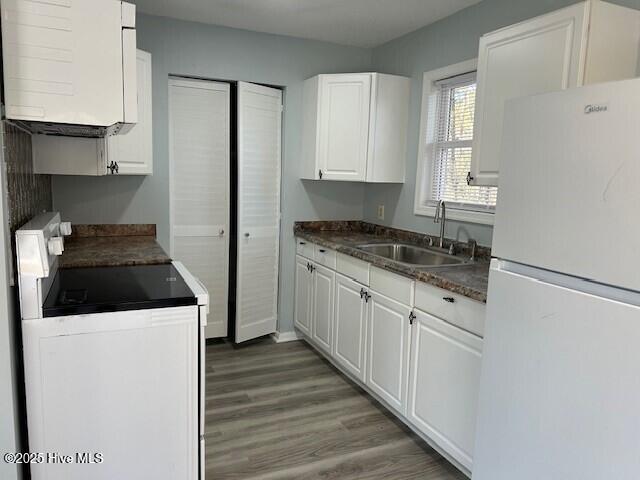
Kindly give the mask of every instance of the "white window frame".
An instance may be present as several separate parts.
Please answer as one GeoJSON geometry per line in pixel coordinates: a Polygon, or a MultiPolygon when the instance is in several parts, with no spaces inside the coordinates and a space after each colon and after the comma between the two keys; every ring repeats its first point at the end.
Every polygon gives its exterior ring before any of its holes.
{"type": "MultiPolygon", "coordinates": [[[[430,197],[431,183],[434,166],[434,146],[424,140],[434,136],[436,118],[435,111],[439,89],[436,82],[444,79],[476,71],[478,62],[476,58],[424,73],[423,78],[423,89],[421,109],[420,132],[418,151],[414,206],[414,215],[434,217],[436,212],[436,206],[423,205],[420,199],[430,197]]],[[[494,212],[464,209],[457,209],[453,207],[447,209],[447,219],[489,225],[493,225],[495,216],[494,212]]]]}

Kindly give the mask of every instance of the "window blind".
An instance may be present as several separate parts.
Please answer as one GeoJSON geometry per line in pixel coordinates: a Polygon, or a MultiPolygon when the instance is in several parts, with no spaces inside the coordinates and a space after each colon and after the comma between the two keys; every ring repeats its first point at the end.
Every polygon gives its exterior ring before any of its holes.
{"type": "Polygon", "coordinates": [[[466,178],[471,166],[471,159],[476,91],[476,74],[473,72],[435,82],[438,88],[435,127],[435,136],[433,148],[433,163],[430,194],[431,204],[443,200],[455,208],[493,211],[497,197],[497,188],[468,186],[466,178]]]}

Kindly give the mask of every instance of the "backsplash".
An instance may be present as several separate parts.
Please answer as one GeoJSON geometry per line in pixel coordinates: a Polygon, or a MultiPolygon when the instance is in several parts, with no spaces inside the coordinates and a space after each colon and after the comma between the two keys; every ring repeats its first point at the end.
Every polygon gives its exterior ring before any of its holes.
{"type": "Polygon", "coordinates": [[[51,179],[49,175],[39,175],[33,173],[33,168],[30,135],[7,122],[2,120],[4,144],[4,159],[6,164],[8,221],[12,238],[14,232],[35,215],[43,211],[52,210],[52,196],[51,179]]]}

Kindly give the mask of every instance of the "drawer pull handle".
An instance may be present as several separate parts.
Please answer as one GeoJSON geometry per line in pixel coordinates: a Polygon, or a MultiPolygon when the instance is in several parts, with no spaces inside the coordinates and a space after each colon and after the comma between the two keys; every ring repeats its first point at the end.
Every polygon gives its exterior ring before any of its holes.
{"type": "Polygon", "coordinates": [[[306,245],[306,242],[301,242],[303,241],[299,242],[300,245],[306,245]]]}
{"type": "Polygon", "coordinates": [[[326,253],[326,250],[324,249],[319,249],[319,252],[322,253],[326,253]]]}
{"type": "Polygon", "coordinates": [[[449,303],[454,303],[455,301],[456,300],[452,297],[443,297],[443,300],[449,303]]]}

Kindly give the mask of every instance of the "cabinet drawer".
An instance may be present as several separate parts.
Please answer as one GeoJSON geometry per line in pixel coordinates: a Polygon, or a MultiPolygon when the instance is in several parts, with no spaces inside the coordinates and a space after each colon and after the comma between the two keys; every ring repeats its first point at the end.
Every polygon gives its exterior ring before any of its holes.
{"type": "Polygon", "coordinates": [[[331,269],[336,270],[336,251],[327,248],[319,245],[314,245],[314,258],[317,263],[325,266],[331,269]]]}
{"type": "Polygon", "coordinates": [[[344,254],[337,253],[336,264],[336,270],[346,276],[364,285],[369,286],[369,270],[370,264],[366,262],[344,254]]]}
{"type": "Polygon", "coordinates": [[[397,274],[372,266],[370,270],[370,285],[371,289],[399,302],[408,306],[413,306],[414,298],[414,291],[415,281],[397,274]]]}
{"type": "Polygon", "coordinates": [[[296,253],[309,259],[314,259],[314,244],[305,240],[296,237],[296,253]]]}
{"type": "Polygon", "coordinates": [[[415,306],[426,313],[430,314],[483,338],[484,332],[486,305],[468,298],[427,284],[422,282],[417,282],[415,289],[415,306]]]}

